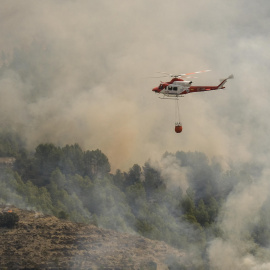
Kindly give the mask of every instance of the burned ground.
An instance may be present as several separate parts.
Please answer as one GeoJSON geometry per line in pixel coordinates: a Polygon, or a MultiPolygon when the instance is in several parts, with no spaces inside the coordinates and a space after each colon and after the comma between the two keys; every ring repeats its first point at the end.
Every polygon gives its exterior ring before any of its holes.
{"type": "MultiPolygon", "coordinates": [[[[53,216],[46,216],[40,213],[33,211],[22,210],[14,207],[8,209],[19,215],[19,221],[14,229],[1,228],[0,241],[0,256],[1,260],[0,265],[1,269],[170,269],[170,264],[180,263],[185,257],[184,253],[167,245],[163,242],[154,241],[135,235],[119,233],[111,230],[102,229],[92,225],[87,225],[61,220],[53,216]]],[[[0,208],[0,212],[7,208],[5,206],[0,208]]]]}

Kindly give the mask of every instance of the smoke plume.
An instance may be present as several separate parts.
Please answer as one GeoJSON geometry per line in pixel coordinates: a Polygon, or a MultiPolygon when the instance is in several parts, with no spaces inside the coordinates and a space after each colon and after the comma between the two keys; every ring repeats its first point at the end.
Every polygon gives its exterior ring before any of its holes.
{"type": "Polygon", "coordinates": [[[220,216],[220,226],[224,233],[224,237],[214,239],[210,245],[209,250],[209,256],[211,267],[215,269],[268,269],[270,265],[269,262],[269,249],[265,249],[261,250],[254,242],[251,234],[255,226],[260,222],[260,212],[266,202],[269,209],[269,171],[260,180],[247,184],[239,183],[234,190],[229,196],[223,208],[222,213],[220,216]]]}
{"type": "MultiPolygon", "coordinates": [[[[269,47],[270,4],[267,0],[205,1],[165,1],[141,0],[134,2],[116,0],[112,1],[51,1],[5,1],[1,1],[0,21],[1,48],[0,95],[0,130],[12,130],[18,132],[25,141],[29,149],[34,149],[38,143],[50,142],[60,145],[78,143],[85,149],[99,149],[108,156],[113,169],[127,169],[135,163],[142,164],[149,158],[155,160],[165,152],[188,151],[204,152],[208,157],[225,160],[224,165],[248,162],[263,164],[265,172],[269,169],[269,134],[270,94],[268,90],[270,82],[269,71],[270,56],[269,47]],[[172,101],[158,99],[150,90],[159,84],[159,79],[145,78],[155,75],[157,71],[173,73],[185,73],[203,69],[214,70],[193,80],[193,85],[214,85],[219,83],[219,79],[234,73],[235,79],[228,82],[225,90],[190,94],[180,100],[180,112],[184,131],[180,134],[174,134],[174,105],[172,101]]],[[[259,211],[268,204],[268,173],[252,182],[236,186],[225,203],[219,221],[226,238],[216,238],[210,245],[208,252],[212,269],[266,269],[270,266],[268,260],[259,260],[264,256],[251,253],[254,248],[254,242],[250,240],[248,232],[256,225],[259,211]]],[[[187,171],[180,170],[181,164],[177,164],[172,156],[161,161],[163,177],[168,177],[175,183],[180,176],[182,189],[186,189],[187,171]]]]}
{"type": "Polygon", "coordinates": [[[267,70],[269,57],[268,48],[269,40],[264,31],[269,20],[266,14],[269,4],[264,1],[259,5],[237,1],[229,4],[221,1],[213,5],[212,1],[181,3],[172,0],[169,4],[159,1],[139,1],[132,3],[93,1],[47,1],[43,3],[29,0],[23,3],[4,1],[2,7],[0,32],[2,37],[0,45],[2,52],[1,63],[7,67],[1,72],[0,88],[1,94],[1,128],[9,126],[21,133],[30,148],[45,140],[60,144],[77,142],[85,148],[99,148],[107,154],[114,168],[126,169],[135,163],[142,162],[151,155],[153,157],[166,151],[182,150],[201,151],[210,156],[227,156],[235,159],[248,160],[252,158],[264,159],[268,148],[264,143],[269,125],[266,116],[268,111],[267,70]],[[227,90],[208,93],[190,95],[180,100],[180,111],[183,124],[183,134],[174,134],[174,104],[170,101],[159,100],[150,90],[159,83],[159,79],[145,79],[159,71],[166,71],[172,73],[196,71],[206,68],[214,69],[212,73],[202,74],[192,84],[217,84],[219,78],[235,73],[235,80],[227,83],[227,90]],[[261,19],[257,21],[256,11],[261,19]]]}

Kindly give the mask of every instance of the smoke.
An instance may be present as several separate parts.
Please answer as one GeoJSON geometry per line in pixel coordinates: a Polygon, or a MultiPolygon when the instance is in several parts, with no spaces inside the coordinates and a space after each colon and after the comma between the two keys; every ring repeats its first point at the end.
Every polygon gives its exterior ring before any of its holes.
{"type": "MultiPolygon", "coordinates": [[[[0,130],[12,129],[18,132],[26,142],[29,149],[36,147],[38,143],[51,142],[61,145],[78,143],[85,149],[101,149],[108,157],[114,170],[118,168],[126,169],[135,163],[142,164],[146,159],[159,157],[166,151],[197,151],[205,153],[209,158],[216,157],[236,163],[264,164],[266,172],[269,167],[269,137],[270,127],[268,117],[270,113],[269,70],[270,57],[269,48],[270,39],[268,33],[270,22],[269,16],[270,4],[267,0],[251,1],[196,1],[180,2],[176,0],[165,1],[139,0],[135,2],[111,1],[41,1],[28,0],[26,1],[2,1],[0,15],[1,52],[0,93],[0,130]],[[217,84],[219,79],[234,73],[235,79],[228,82],[225,90],[191,94],[180,100],[180,112],[184,131],[180,134],[174,134],[174,110],[172,101],[160,100],[150,90],[159,83],[159,79],[145,79],[159,71],[172,73],[197,71],[202,69],[214,70],[195,79],[193,85],[217,84]]],[[[251,252],[254,242],[245,234],[258,222],[256,216],[268,198],[268,177],[266,173],[255,182],[236,187],[224,205],[224,210],[219,223],[226,237],[214,239],[209,248],[211,267],[219,269],[268,269],[270,264],[251,252]]],[[[169,178],[172,185],[182,178],[179,184],[185,191],[187,172],[171,155],[162,160],[162,176],[169,178]]]]}
{"type": "MultiPolygon", "coordinates": [[[[160,172],[166,181],[168,188],[181,187],[185,195],[187,186],[196,191],[196,200],[205,199],[211,194],[215,197],[220,195],[224,196],[224,201],[215,222],[215,224],[220,232],[218,236],[208,232],[208,247],[206,253],[206,257],[209,264],[209,269],[235,269],[239,270],[244,269],[269,269],[269,240],[267,232],[269,229],[269,210],[270,204],[269,183],[269,171],[265,165],[257,164],[234,164],[223,159],[217,158],[210,160],[204,154],[196,152],[178,152],[174,154],[166,154],[161,158],[160,162],[151,162],[151,166],[160,172]]],[[[189,253],[195,257],[199,258],[199,248],[197,243],[189,245],[189,253]]],[[[185,232],[191,239],[196,233],[190,229],[185,232]]],[[[180,223],[181,231],[184,231],[184,222],[180,223]]]]}
{"type": "Polygon", "coordinates": [[[149,162],[152,168],[155,168],[155,170],[159,171],[162,178],[166,183],[167,188],[171,190],[176,189],[174,188],[180,187],[184,194],[189,186],[188,179],[188,174],[189,168],[182,166],[181,161],[173,154],[171,154],[165,153],[160,160],[150,160],[149,162]]]}
{"type": "Polygon", "coordinates": [[[210,243],[209,252],[210,265],[214,269],[265,269],[269,268],[269,249],[260,250],[260,248],[255,244],[251,234],[255,226],[259,223],[261,210],[264,205],[269,199],[269,171],[264,173],[264,176],[259,180],[248,184],[239,183],[234,190],[229,196],[223,208],[222,213],[220,216],[220,227],[224,233],[223,238],[217,238],[210,243]]]}
{"type": "Polygon", "coordinates": [[[269,20],[265,11],[270,5],[262,0],[262,5],[256,5],[250,1],[248,5],[242,1],[227,3],[220,1],[213,6],[213,1],[181,3],[174,1],[167,3],[150,1],[138,1],[132,3],[97,1],[47,1],[43,3],[30,0],[24,3],[3,1],[2,6],[0,34],[2,38],[0,44],[2,52],[1,63],[8,67],[2,71],[0,80],[1,102],[0,111],[2,128],[10,127],[18,131],[26,139],[29,149],[41,142],[48,141],[62,145],[77,142],[85,149],[99,148],[108,155],[114,169],[118,168],[126,169],[135,163],[143,163],[148,156],[154,157],[168,151],[201,151],[210,156],[220,155],[248,161],[256,154],[258,149],[265,152],[264,142],[268,128],[266,116],[268,111],[268,92],[264,89],[268,84],[267,70],[269,57],[268,50],[269,39],[264,31],[269,20]],[[227,83],[227,90],[188,96],[180,100],[180,111],[183,124],[183,134],[174,134],[174,111],[172,102],[158,99],[150,90],[159,83],[159,79],[145,79],[157,71],[180,72],[196,71],[205,68],[213,69],[213,73],[201,74],[194,84],[217,84],[219,78],[235,73],[235,80],[227,83]],[[262,17],[258,22],[256,12],[262,17]]]}

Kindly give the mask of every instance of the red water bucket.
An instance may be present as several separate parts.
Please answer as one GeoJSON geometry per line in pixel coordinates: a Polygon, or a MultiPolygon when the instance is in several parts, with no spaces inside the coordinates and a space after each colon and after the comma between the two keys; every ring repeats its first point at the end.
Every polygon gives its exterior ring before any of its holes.
{"type": "Polygon", "coordinates": [[[175,126],[175,132],[177,133],[181,133],[182,131],[182,125],[178,125],[180,124],[176,125],[175,126]]]}

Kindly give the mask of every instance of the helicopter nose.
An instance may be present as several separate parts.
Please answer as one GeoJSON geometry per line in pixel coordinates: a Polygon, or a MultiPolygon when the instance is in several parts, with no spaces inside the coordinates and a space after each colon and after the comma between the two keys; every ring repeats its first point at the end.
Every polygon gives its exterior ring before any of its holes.
{"type": "Polygon", "coordinates": [[[159,87],[156,87],[151,90],[157,93],[161,92],[159,91],[161,90],[157,88],[159,87]]]}

